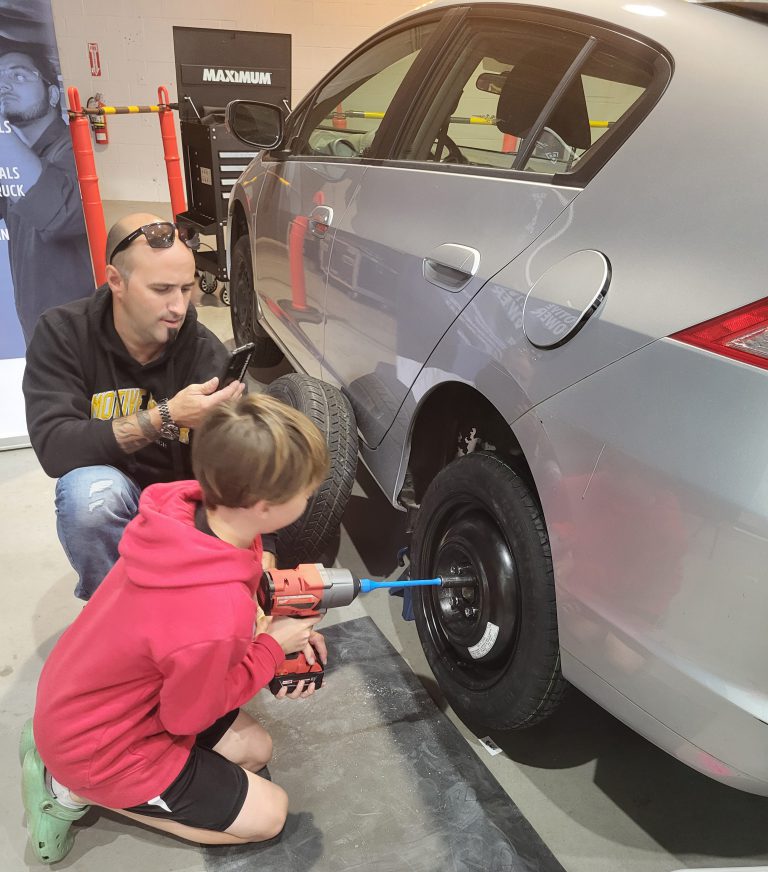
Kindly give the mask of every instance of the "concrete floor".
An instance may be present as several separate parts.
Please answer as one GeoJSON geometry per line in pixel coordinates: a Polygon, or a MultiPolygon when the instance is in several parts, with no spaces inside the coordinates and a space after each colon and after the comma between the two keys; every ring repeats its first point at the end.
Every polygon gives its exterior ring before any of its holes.
{"type": "MultiPolygon", "coordinates": [[[[493,737],[505,752],[491,758],[475,736],[456,720],[464,737],[569,872],[671,872],[678,869],[755,867],[768,866],[768,801],[723,787],[689,770],[639,737],[576,691],[547,724],[527,733],[493,737]]],[[[53,507],[54,482],[43,474],[30,448],[0,453],[0,503],[2,510],[0,549],[4,594],[0,656],[0,868],[4,872],[40,868],[26,843],[16,749],[19,728],[33,709],[37,676],[47,653],[81,606],[71,593],[76,579],[57,540],[53,507]]],[[[76,851],[57,868],[97,872],[202,872],[206,866],[198,848],[132,825],[115,816],[100,815],[79,831],[76,851]]],[[[381,578],[396,574],[395,553],[403,543],[403,516],[388,504],[364,470],[360,471],[342,531],[337,562],[360,574],[381,578]]],[[[374,593],[328,615],[326,625],[368,614],[399,651],[443,710],[447,710],[424,659],[413,624],[400,620],[400,600],[374,593]]],[[[201,320],[232,346],[229,311],[215,296],[197,299],[201,320]]],[[[108,204],[107,219],[131,210],[124,204],[108,204]]],[[[134,203],[130,208],[148,208],[167,215],[167,206],[134,203]]],[[[286,369],[263,372],[265,382],[286,369]]]]}

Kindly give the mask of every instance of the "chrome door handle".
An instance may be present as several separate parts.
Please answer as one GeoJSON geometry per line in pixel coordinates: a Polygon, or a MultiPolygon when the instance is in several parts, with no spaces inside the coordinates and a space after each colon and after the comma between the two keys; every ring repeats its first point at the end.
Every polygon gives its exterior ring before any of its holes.
{"type": "Polygon", "coordinates": [[[309,221],[309,226],[312,233],[319,237],[324,237],[332,225],[333,217],[333,208],[326,206],[316,206],[310,214],[309,221]]]}
{"type": "Polygon", "coordinates": [[[463,289],[478,272],[480,261],[480,254],[476,249],[457,244],[449,243],[438,246],[429,256],[423,259],[423,276],[429,282],[454,293],[463,289]]]}

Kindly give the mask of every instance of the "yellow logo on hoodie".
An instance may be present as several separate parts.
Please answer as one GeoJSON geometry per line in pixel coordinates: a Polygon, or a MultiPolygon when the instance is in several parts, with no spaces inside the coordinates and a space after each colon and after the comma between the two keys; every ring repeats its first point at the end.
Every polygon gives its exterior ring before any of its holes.
{"type": "Polygon", "coordinates": [[[146,390],[138,388],[119,389],[119,402],[117,401],[116,394],[114,390],[93,394],[91,401],[91,418],[105,420],[135,414],[141,409],[146,390]]]}

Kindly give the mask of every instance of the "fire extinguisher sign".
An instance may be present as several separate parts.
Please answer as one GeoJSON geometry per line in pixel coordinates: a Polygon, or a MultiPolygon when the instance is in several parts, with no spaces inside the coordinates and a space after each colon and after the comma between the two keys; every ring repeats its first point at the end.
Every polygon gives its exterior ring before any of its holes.
{"type": "Polygon", "coordinates": [[[88,42],[88,51],[91,75],[93,77],[101,77],[101,71],[100,58],[98,44],[95,42],[88,42]]]}

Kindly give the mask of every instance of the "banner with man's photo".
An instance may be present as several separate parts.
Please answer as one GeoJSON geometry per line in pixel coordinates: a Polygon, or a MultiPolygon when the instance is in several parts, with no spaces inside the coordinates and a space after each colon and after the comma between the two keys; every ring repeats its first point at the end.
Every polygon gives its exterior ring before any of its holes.
{"type": "Polygon", "coordinates": [[[39,316],[45,309],[91,294],[94,282],[69,130],[50,0],[0,0],[0,449],[27,444],[21,384],[25,351],[39,316]]]}

